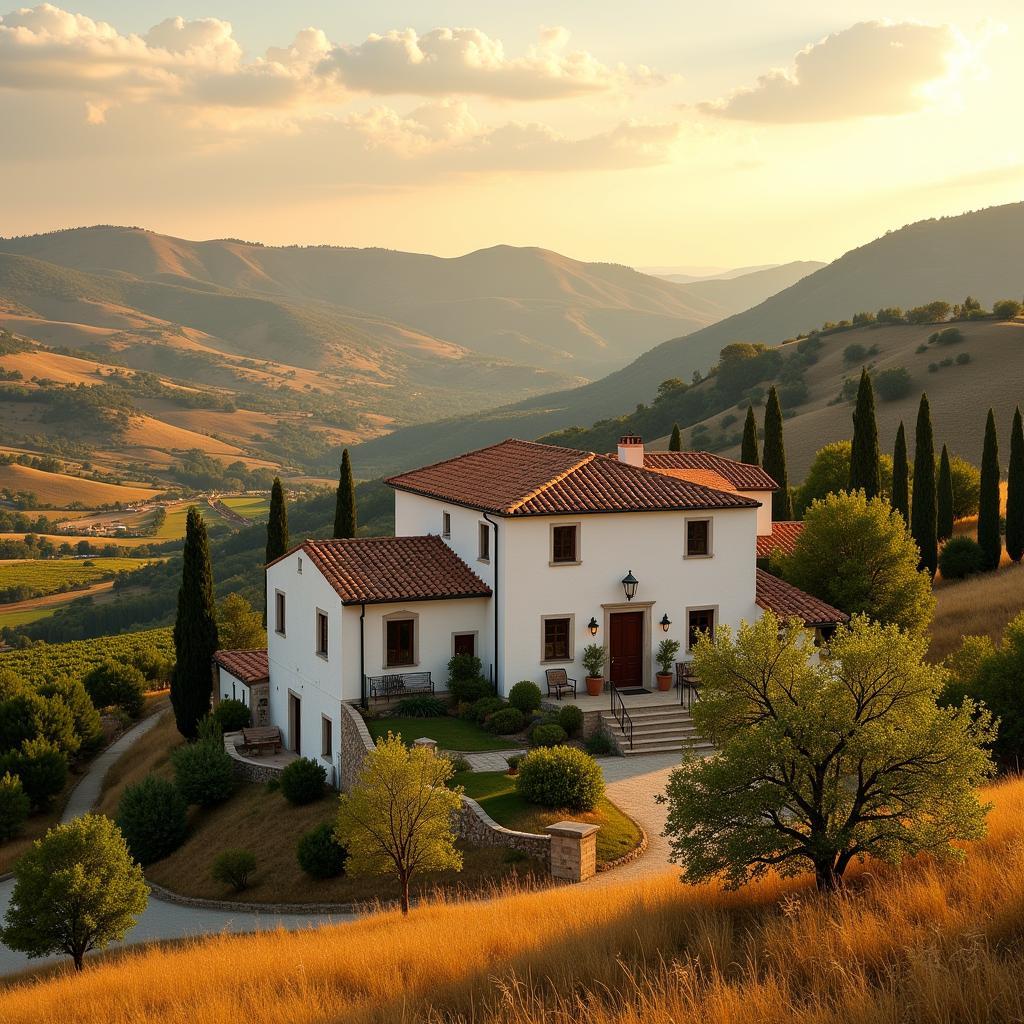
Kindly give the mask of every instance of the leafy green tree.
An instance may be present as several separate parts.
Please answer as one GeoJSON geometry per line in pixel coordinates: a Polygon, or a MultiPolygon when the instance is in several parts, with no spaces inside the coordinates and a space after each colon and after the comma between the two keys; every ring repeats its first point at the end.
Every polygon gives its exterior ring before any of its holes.
{"type": "Polygon", "coordinates": [[[98,708],[119,707],[132,718],[138,718],[142,713],[144,706],[145,679],[141,671],[130,664],[108,658],[91,670],[84,678],[83,684],[92,703],[98,708]]]}
{"type": "Polygon", "coordinates": [[[289,549],[289,537],[286,502],[283,488],[280,479],[275,477],[272,485],[270,506],[267,525],[266,562],[268,564],[281,556],[289,549]]]}
{"type": "Polygon", "coordinates": [[[741,461],[747,464],[756,466],[760,465],[760,457],[758,444],[757,427],[753,406],[748,404],[743,433],[741,451],[741,461]]]}
{"type": "Polygon", "coordinates": [[[1022,308],[1021,302],[1011,299],[1004,299],[998,301],[993,304],[993,314],[1000,319],[1012,319],[1020,315],[1022,308]]]}
{"type": "Polygon", "coordinates": [[[225,749],[218,730],[217,738],[205,738],[178,748],[171,756],[175,779],[175,784],[187,803],[205,807],[215,806],[229,798],[234,790],[233,760],[225,749]]]}
{"type": "Polygon", "coordinates": [[[1011,561],[1020,562],[1024,554],[1024,427],[1021,411],[1017,406],[1014,414],[1011,432],[1007,487],[1006,518],[1006,547],[1011,561]]]}
{"type": "Polygon", "coordinates": [[[772,556],[771,569],[793,584],[850,614],[864,613],[874,620],[918,633],[927,629],[935,606],[929,574],[918,570],[918,551],[903,521],[883,498],[866,499],[862,492],[833,494],[814,502],[804,517],[804,527],[790,555],[778,551],[772,556]]]}
{"type": "Polygon", "coordinates": [[[863,490],[869,499],[877,496],[881,490],[880,456],[873,387],[867,369],[863,367],[861,376],[853,419],[853,436],[850,461],[849,490],[863,490]]]}
{"type": "Polygon", "coordinates": [[[36,738],[25,740],[18,749],[9,751],[0,757],[0,773],[9,771],[20,779],[25,793],[29,798],[33,807],[42,810],[47,808],[54,797],[62,791],[67,781],[68,771],[68,755],[51,741],[42,736],[36,738]]]}
{"type": "Polygon", "coordinates": [[[980,471],[978,467],[956,454],[950,454],[950,466],[954,498],[953,502],[954,520],[957,520],[977,515],[980,496],[980,471]]]}
{"type": "MultiPolygon", "coordinates": [[[[794,501],[796,516],[800,519],[813,502],[832,493],[846,492],[849,484],[851,447],[851,442],[843,440],[827,444],[817,451],[803,483],[795,490],[794,501]]],[[[893,465],[889,455],[880,455],[882,494],[890,493],[893,482],[893,465]]]]}
{"type": "Polygon", "coordinates": [[[219,645],[213,593],[213,578],[206,527],[199,510],[193,506],[188,509],[183,557],[182,580],[178,595],[177,614],[173,632],[176,660],[171,681],[170,696],[179,732],[188,739],[196,738],[199,720],[208,713],[212,691],[212,658],[219,645]]]}
{"type": "Polygon", "coordinates": [[[993,410],[990,408],[987,419],[981,468],[977,540],[984,554],[984,569],[995,570],[1000,565],[1002,549],[1000,522],[1000,472],[997,436],[993,410]]]}
{"type": "Polygon", "coordinates": [[[936,490],[934,444],[929,402],[926,394],[922,394],[918,415],[915,440],[914,483],[910,528],[919,550],[919,566],[928,572],[930,578],[934,578],[938,559],[937,520],[937,494],[936,490]]]}
{"type": "Polygon", "coordinates": [[[219,602],[217,609],[218,639],[221,648],[227,650],[250,650],[264,648],[267,642],[266,633],[259,614],[245,597],[233,592],[219,602]]]}
{"type": "Polygon", "coordinates": [[[667,832],[673,860],[684,865],[684,879],[692,884],[721,876],[734,887],[773,871],[793,876],[811,868],[820,891],[839,888],[850,862],[870,856],[894,863],[922,852],[953,861],[964,857],[959,842],[984,836],[987,807],[980,803],[978,789],[993,771],[985,746],[992,738],[991,715],[969,703],[943,709],[936,701],[945,680],[945,670],[924,661],[928,640],[860,617],[838,630],[829,645],[829,658],[818,661],[811,636],[795,619],[783,624],[771,612],[755,623],[742,625],[735,638],[728,627],[698,641],[694,666],[701,685],[701,699],[692,710],[696,730],[718,748],[714,759],[688,754],[669,779],[667,832]]]}
{"type": "Polygon", "coordinates": [[[119,801],[117,812],[117,823],[133,856],[144,865],[152,863],[168,855],[183,842],[187,830],[186,799],[170,780],[154,775],[148,775],[140,781],[126,787],[119,801]]]}
{"type": "Polygon", "coordinates": [[[31,803],[19,778],[6,770],[0,777],[0,841],[8,840],[15,837],[20,831],[30,811],[31,803]]]}
{"type": "Polygon", "coordinates": [[[71,713],[74,731],[80,743],[80,749],[90,753],[102,743],[104,735],[100,715],[88,694],[82,680],[69,676],[58,676],[39,685],[37,691],[41,697],[58,700],[66,706],[71,713]]]}
{"type": "Polygon", "coordinates": [[[336,507],[333,536],[337,538],[352,539],[356,534],[357,522],[355,490],[349,452],[346,447],[343,452],[338,486],[336,496],[336,507]]]}
{"type": "Polygon", "coordinates": [[[34,958],[62,952],[72,957],[76,970],[81,971],[86,953],[124,938],[146,907],[149,893],[141,868],[133,862],[121,833],[109,818],[89,814],[53,828],[15,863],[15,886],[0,935],[7,945],[34,958]]]}
{"type": "Polygon", "coordinates": [[[668,446],[668,450],[674,452],[681,451],[681,440],[680,429],[678,423],[673,423],[672,429],[668,446]]]}
{"type": "Polygon", "coordinates": [[[954,525],[954,500],[952,474],[947,446],[943,444],[940,459],[937,486],[937,540],[946,541],[952,536],[954,525]]]}
{"type": "Polygon", "coordinates": [[[909,524],[910,516],[910,489],[908,456],[904,424],[901,420],[897,431],[894,448],[892,485],[891,490],[891,504],[894,510],[900,513],[905,523],[909,524]]]}
{"type": "Polygon", "coordinates": [[[349,875],[395,875],[401,888],[401,911],[408,914],[411,881],[418,872],[462,868],[462,854],[455,848],[454,817],[461,805],[461,787],[448,788],[453,771],[451,762],[421,748],[406,748],[400,737],[389,734],[366,757],[352,790],[341,796],[335,834],[338,842],[348,850],[346,869],[349,875]]]}
{"type": "Polygon", "coordinates": [[[783,423],[781,406],[776,388],[772,384],[766,403],[763,440],[763,468],[778,483],[778,489],[773,493],[772,506],[773,521],[787,521],[793,518],[792,498],[790,493],[783,435],[783,423]]]}

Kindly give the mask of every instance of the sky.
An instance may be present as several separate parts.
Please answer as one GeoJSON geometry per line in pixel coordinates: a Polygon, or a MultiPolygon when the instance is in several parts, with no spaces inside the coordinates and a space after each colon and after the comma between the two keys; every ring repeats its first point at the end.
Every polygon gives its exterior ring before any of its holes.
{"type": "Polygon", "coordinates": [[[9,8],[0,0],[0,235],[25,234],[94,223],[132,224],[187,238],[236,237],[276,244],[379,246],[452,256],[495,244],[538,245],[581,259],[660,267],[711,268],[831,258],[906,223],[1024,199],[1024,155],[1018,98],[1024,94],[1024,5],[1017,0],[904,2],[631,0],[378,3],[241,0],[114,0],[9,8]]]}

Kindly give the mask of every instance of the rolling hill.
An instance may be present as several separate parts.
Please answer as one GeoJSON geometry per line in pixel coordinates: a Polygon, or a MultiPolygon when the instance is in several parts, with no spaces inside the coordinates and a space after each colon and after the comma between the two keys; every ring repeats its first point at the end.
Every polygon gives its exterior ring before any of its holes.
{"type": "Polygon", "coordinates": [[[469,417],[458,417],[417,427],[415,432],[400,430],[361,445],[354,455],[359,472],[369,475],[398,471],[513,435],[531,439],[574,425],[587,426],[603,418],[619,416],[639,404],[651,401],[660,382],[675,377],[687,380],[695,370],[706,371],[726,344],[735,341],[777,343],[828,321],[851,317],[855,312],[893,305],[912,306],[941,297],[956,302],[970,293],[986,305],[999,298],[1020,296],[1024,286],[1024,202],[909,225],[858,248],[748,310],[683,337],[669,340],[644,353],[629,365],[593,383],[562,392],[549,393],[469,417]]]}

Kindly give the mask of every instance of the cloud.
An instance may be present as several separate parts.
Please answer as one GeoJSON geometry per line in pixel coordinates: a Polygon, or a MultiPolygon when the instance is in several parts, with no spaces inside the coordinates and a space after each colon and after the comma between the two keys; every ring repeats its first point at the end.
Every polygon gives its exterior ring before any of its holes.
{"type": "Polygon", "coordinates": [[[910,22],[896,23],[861,22],[810,45],[797,53],[791,68],[773,70],[758,78],[756,86],[737,90],[726,98],[698,105],[703,112],[719,117],[765,123],[821,122],[912,113],[925,108],[943,88],[954,82],[972,57],[970,45],[956,29],[948,25],[933,26],[910,22]]]}

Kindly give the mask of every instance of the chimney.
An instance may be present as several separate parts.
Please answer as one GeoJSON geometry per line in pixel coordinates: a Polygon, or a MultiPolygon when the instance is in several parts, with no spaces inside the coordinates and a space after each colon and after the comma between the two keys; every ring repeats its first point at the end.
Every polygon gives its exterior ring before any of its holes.
{"type": "Polygon", "coordinates": [[[634,435],[623,435],[618,442],[618,461],[642,468],[644,464],[644,444],[641,436],[634,435]]]}

